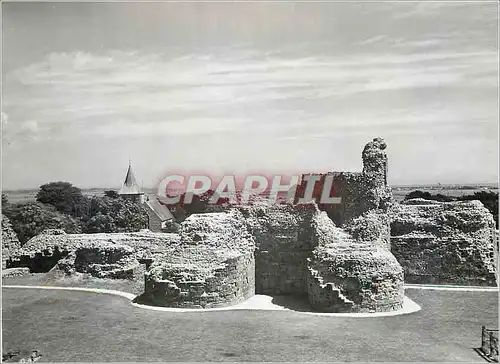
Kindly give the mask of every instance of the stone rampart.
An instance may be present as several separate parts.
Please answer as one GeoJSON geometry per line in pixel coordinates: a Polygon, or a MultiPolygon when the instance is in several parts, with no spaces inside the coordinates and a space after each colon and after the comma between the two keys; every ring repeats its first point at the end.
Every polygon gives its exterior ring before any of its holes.
{"type": "Polygon", "coordinates": [[[368,234],[361,234],[357,237],[338,227],[322,213],[316,216],[312,223],[315,228],[313,240],[318,244],[308,261],[308,273],[307,277],[309,302],[314,309],[325,312],[379,312],[395,310],[402,307],[404,296],[404,281],[403,270],[395,258],[384,244],[377,243],[383,240],[386,229],[382,228],[373,229],[370,239],[375,240],[368,240],[368,234]]]}
{"type": "Polygon", "coordinates": [[[497,277],[498,245],[495,238],[496,234],[494,219],[490,212],[478,201],[456,202],[439,202],[416,199],[394,206],[391,212],[391,250],[405,270],[405,278],[408,283],[456,284],[465,285],[482,285],[493,286],[497,284],[497,277]]]}

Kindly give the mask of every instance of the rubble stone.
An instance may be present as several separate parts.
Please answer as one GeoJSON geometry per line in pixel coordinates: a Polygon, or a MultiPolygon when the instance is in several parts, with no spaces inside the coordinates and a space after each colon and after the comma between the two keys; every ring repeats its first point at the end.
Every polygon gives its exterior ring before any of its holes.
{"type": "Polygon", "coordinates": [[[201,307],[207,308],[224,306],[239,302],[255,294],[255,263],[254,254],[255,246],[253,237],[247,231],[243,217],[239,211],[233,210],[228,213],[214,213],[191,215],[181,224],[179,244],[161,258],[152,263],[145,275],[145,291],[141,298],[146,303],[163,306],[192,308],[201,307]]]}
{"type": "MultiPolygon", "coordinates": [[[[404,278],[403,271],[396,259],[390,252],[384,242],[387,228],[382,227],[383,223],[388,225],[388,220],[373,220],[368,229],[370,233],[360,233],[360,236],[353,236],[345,230],[339,228],[322,212],[313,219],[313,225],[315,229],[313,239],[317,245],[308,261],[308,273],[307,277],[309,302],[314,309],[325,312],[379,312],[396,310],[402,307],[404,296],[404,278]]],[[[361,221],[357,220],[353,225],[352,231],[361,232],[358,226],[361,221]]]]}
{"type": "Polygon", "coordinates": [[[32,273],[40,273],[47,272],[53,269],[59,270],[69,275],[76,273],[87,273],[98,278],[125,278],[129,279],[133,276],[133,272],[139,264],[138,260],[147,258],[154,259],[168,250],[178,241],[179,237],[174,234],[154,233],[147,231],[132,233],[94,234],[67,234],[59,230],[47,230],[28,241],[25,245],[9,257],[6,263],[6,267],[28,267],[32,273]]]}
{"type": "Polygon", "coordinates": [[[404,282],[495,285],[496,281],[496,264],[498,253],[498,236],[492,216],[479,201],[446,203],[412,200],[399,204],[394,203],[390,189],[387,185],[387,166],[386,143],[380,138],[376,138],[363,149],[363,171],[354,173],[334,172],[322,176],[332,176],[337,195],[343,199],[340,204],[329,206],[320,205],[270,204],[257,198],[247,205],[236,205],[227,211],[192,215],[182,223],[177,234],[153,233],[149,231],[115,234],[67,234],[59,230],[49,230],[33,238],[8,258],[7,267],[27,267],[33,272],[46,272],[52,269],[69,274],[87,274],[98,278],[137,279],[140,264],[145,264],[144,292],[137,300],[147,304],[170,307],[205,308],[233,305],[257,293],[275,295],[283,294],[306,296],[314,310],[326,312],[375,312],[396,310],[402,307],[404,296],[404,282]]]}
{"type": "Polygon", "coordinates": [[[493,216],[483,205],[480,201],[450,202],[440,202],[417,199],[407,201],[403,204],[395,205],[391,211],[391,250],[405,270],[405,278],[408,283],[421,283],[479,285],[497,285],[497,273],[498,245],[495,240],[496,231],[493,216]]]}
{"type": "Polygon", "coordinates": [[[20,242],[15,232],[12,228],[12,226],[9,220],[6,216],[2,214],[2,268],[6,268],[6,262],[12,254],[16,252],[21,246],[20,242]]]}
{"type": "Polygon", "coordinates": [[[12,268],[2,269],[2,278],[15,277],[23,276],[31,274],[29,268],[21,267],[18,268],[12,268]]]}

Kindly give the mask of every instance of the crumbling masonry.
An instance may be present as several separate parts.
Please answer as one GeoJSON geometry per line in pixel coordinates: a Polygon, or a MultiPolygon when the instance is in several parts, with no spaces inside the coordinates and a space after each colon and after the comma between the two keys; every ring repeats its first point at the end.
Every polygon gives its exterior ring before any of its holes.
{"type": "Polygon", "coordinates": [[[307,296],[313,310],[327,312],[370,312],[395,310],[402,307],[404,295],[404,271],[390,251],[390,222],[387,214],[391,199],[390,191],[386,185],[387,159],[384,140],[377,138],[368,144],[363,152],[364,170],[358,173],[332,173],[338,197],[342,197],[342,203],[321,212],[317,205],[270,205],[263,201],[234,207],[229,213],[193,215],[182,224],[179,243],[174,252],[154,261],[145,275],[145,290],[142,300],[159,306],[208,308],[234,304],[255,294],[307,296]]]}
{"type": "Polygon", "coordinates": [[[378,137],[366,145],[362,153],[363,172],[331,172],[337,197],[342,197],[341,204],[328,206],[287,204],[271,205],[263,201],[234,206],[227,212],[192,215],[182,223],[178,235],[146,232],[115,234],[65,234],[61,231],[48,231],[32,239],[8,259],[6,267],[29,267],[32,272],[57,271],[67,275],[85,274],[100,278],[144,280],[144,292],[138,299],[143,303],[160,306],[190,308],[206,308],[233,305],[256,294],[304,296],[309,300],[312,309],[324,312],[376,312],[396,310],[402,307],[405,282],[492,285],[497,283],[496,264],[498,248],[492,215],[478,202],[436,204],[426,201],[411,201],[406,204],[394,204],[387,180],[387,166],[386,143],[378,137]]]}

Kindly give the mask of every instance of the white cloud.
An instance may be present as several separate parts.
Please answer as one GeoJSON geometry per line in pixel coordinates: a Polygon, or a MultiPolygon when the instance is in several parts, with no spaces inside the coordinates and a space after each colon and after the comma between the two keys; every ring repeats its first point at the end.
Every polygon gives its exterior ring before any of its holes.
{"type": "MultiPolygon", "coordinates": [[[[490,152],[496,144],[498,54],[479,50],[473,51],[446,49],[430,52],[427,48],[395,45],[389,52],[348,53],[342,56],[309,55],[295,56],[241,49],[228,49],[221,53],[193,54],[173,58],[161,53],[115,51],[97,54],[85,52],[51,54],[40,61],[6,74],[4,78],[4,100],[3,135],[7,181],[11,186],[26,185],[30,172],[40,183],[53,178],[65,178],[90,185],[105,185],[121,178],[122,166],[130,157],[144,170],[138,174],[148,182],[164,168],[184,167],[188,168],[281,168],[355,170],[359,167],[359,150],[366,141],[379,135],[387,138],[394,157],[392,175],[404,180],[416,177],[416,172],[407,172],[404,158],[410,158],[415,147],[427,150],[419,160],[421,170],[427,169],[429,150],[443,150],[432,172],[465,158],[466,150],[451,153],[458,140],[478,146],[474,156],[485,157],[483,179],[492,174],[489,161],[498,160],[490,152]],[[19,171],[18,158],[33,171],[19,171]]],[[[468,168],[481,169],[470,162],[468,168]]]]}
{"type": "Polygon", "coordinates": [[[267,56],[257,57],[255,52],[229,53],[221,56],[211,55],[191,55],[169,59],[165,54],[114,51],[99,55],[81,52],[73,53],[53,53],[40,62],[7,74],[4,92],[6,111],[16,116],[17,123],[9,123],[8,129],[18,135],[37,132],[40,137],[80,138],[86,135],[156,135],[201,134],[213,131],[221,132],[238,130],[243,124],[266,125],[270,122],[282,124],[280,104],[301,100],[306,115],[315,113],[314,104],[307,106],[304,102],[329,99],[333,102],[342,97],[352,97],[357,94],[396,90],[412,90],[467,86],[468,80],[473,80],[474,87],[491,87],[491,77],[496,71],[496,56],[488,52],[461,53],[453,52],[372,55],[364,54],[340,58],[326,57],[306,57],[291,59],[267,56]],[[251,116],[258,109],[267,112],[265,120],[251,116]]]}

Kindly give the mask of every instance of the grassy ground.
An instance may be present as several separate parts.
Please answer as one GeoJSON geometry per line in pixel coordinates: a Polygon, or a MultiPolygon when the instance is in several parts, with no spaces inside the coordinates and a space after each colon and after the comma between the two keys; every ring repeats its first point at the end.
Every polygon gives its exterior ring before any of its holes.
{"type": "Polygon", "coordinates": [[[2,285],[20,285],[72,287],[98,288],[103,289],[116,290],[131,293],[138,295],[142,294],[144,290],[144,282],[143,273],[139,272],[137,273],[138,277],[133,280],[117,279],[102,279],[93,277],[87,274],[82,274],[69,276],[56,272],[52,272],[45,273],[39,273],[27,275],[26,276],[2,278],[2,285]]]}
{"type": "Polygon", "coordinates": [[[481,325],[496,326],[498,318],[498,292],[467,292],[407,290],[407,295],[422,306],[422,311],[408,315],[374,318],[345,318],[312,316],[290,311],[236,311],[193,313],[156,312],[133,307],[126,299],[114,296],[80,292],[10,289],[3,289],[3,350],[39,350],[43,355],[41,361],[272,361],[457,361],[483,361],[472,349],[480,345],[481,325]]]}

